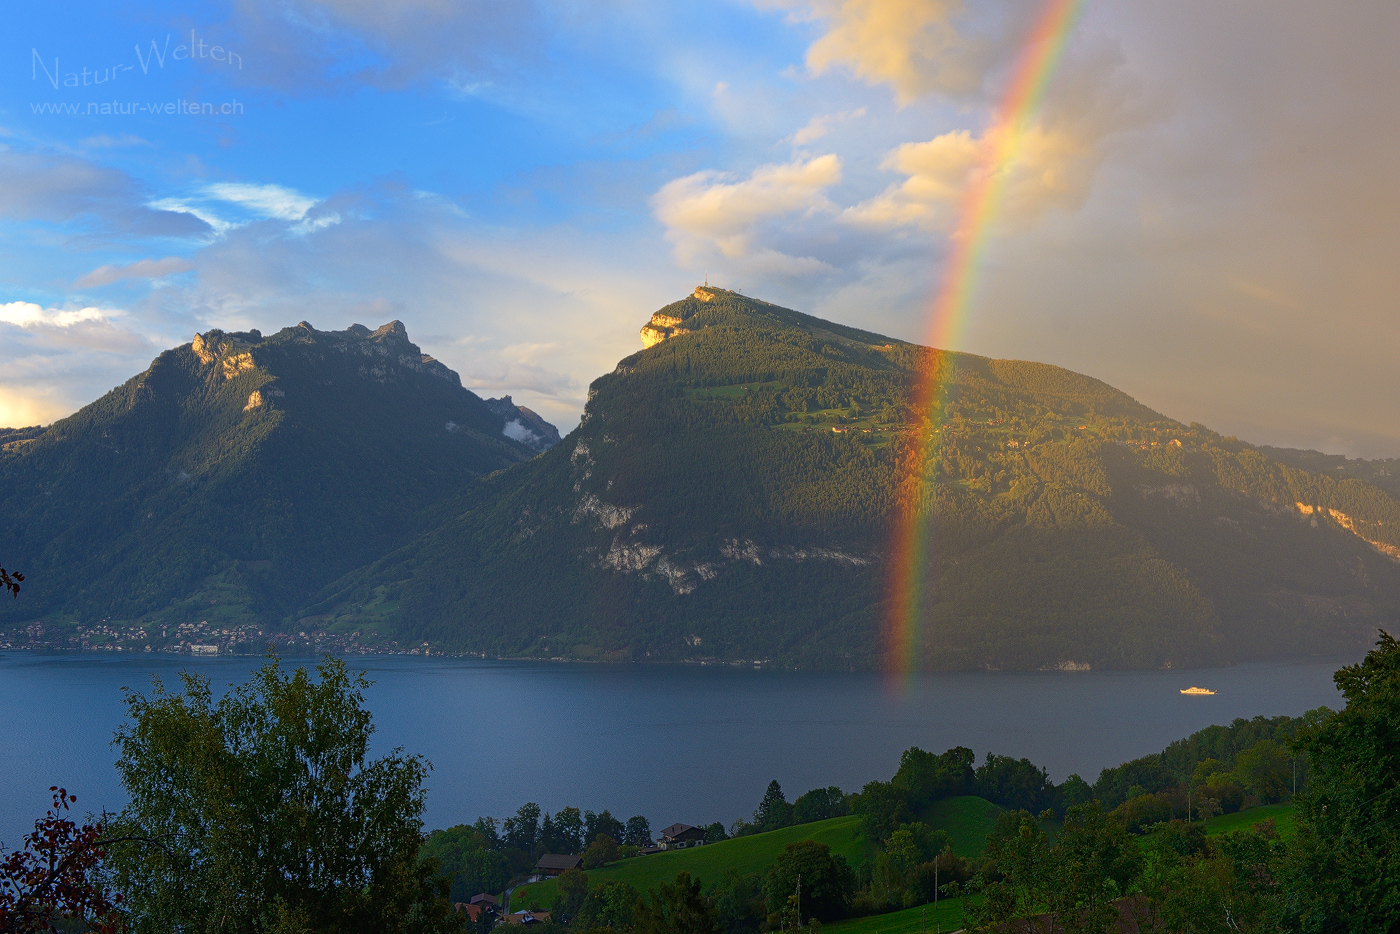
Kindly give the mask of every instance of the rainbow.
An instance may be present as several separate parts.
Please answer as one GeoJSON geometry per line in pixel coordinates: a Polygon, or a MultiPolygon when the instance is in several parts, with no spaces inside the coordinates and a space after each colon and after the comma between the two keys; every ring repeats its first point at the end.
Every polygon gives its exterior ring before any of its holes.
{"type": "MultiPolygon", "coordinates": [[[[1076,22],[1083,0],[1049,0],[1022,52],[1011,83],[996,112],[996,119],[983,136],[981,156],[961,201],[940,288],[932,304],[925,344],[938,349],[954,345],[966,320],[980,264],[1009,173],[1027,129],[1038,108],[1076,22]]],[[[937,431],[950,374],[944,357],[937,357],[919,376],[913,397],[914,411],[927,414],[900,482],[901,501],[893,543],[886,639],[887,670],[898,676],[910,674],[917,666],[918,640],[930,522],[926,521],[924,503],[933,504],[926,477],[930,451],[937,431]]]]}

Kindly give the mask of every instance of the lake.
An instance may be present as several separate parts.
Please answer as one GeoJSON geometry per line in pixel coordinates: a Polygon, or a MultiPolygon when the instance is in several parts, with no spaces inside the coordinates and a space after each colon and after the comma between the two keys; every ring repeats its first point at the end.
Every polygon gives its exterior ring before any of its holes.
{"type": "MultiPolygon", "coordinates": [[[[1297,715],[1319,706],[1342,706],[1331,675],[1345,660],[1253,664],[1197,671],[1009,673],[943,673],[920,675],[896,692],[879,674],[757,670],[718,666],[594,665],[368,655],[350,661],[376,682],[365,694],[377,726],[376,751],[401,746],[432,761],[426,817],[430,829],[510,813],[527,800],[551,812],[565,805],[648,817],[654,829],[678,821],[697,824],[751,816],[771,778],[779,779],[789,800],[811,788],[836,784],[849,791],[894,774],[901,751],[913,744],[937,753],[955,745],[1032,759],[1058,782],[1074,771],[1092,782],[1101,769],[1157,750],[1205,726],[1258,715],[1297,715]],[[1216,689],[1213,697],[1183,697],[1178,691],[1193,684],[1216,689]]],[[[206,674],[217,689],[245,679],[261,659],[106,655],[33,655],[16,652],[0,656],[0,790],[0,843],[13,848],[49,803],[48,786],[60,783],[79,796],[79,809],[120,809],[125,799],[113,765],[112,733],[124,717],[122,687],[145,689],[153,674],[174,685],[182,668],[206,674]]]]}

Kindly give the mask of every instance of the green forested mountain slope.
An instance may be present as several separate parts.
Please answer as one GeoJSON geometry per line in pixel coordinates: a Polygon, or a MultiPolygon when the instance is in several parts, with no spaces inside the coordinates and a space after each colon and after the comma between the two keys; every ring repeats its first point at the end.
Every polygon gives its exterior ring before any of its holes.
{"type": "Polygon", "coordinates": [[[212,331],[158,357],[148,370],[47,430],[9,431],[0,438],[0,554],[29,577],[20,599],[0,603],[0,624],[39,618],[92,622],[103,618],[181,622],[202,619],[277,622],[330,581],[404,543],[422,529],[420,512],[480,476],[534,455],[532,448],[502,434],[508,420],[461,386],[456,374],[420,352],[397,321],[372,332],[358,325],[341,332],[318,331],[305,323],[270,336],[212,331]]]}
{"type": "Polygon", "coordinates": [[[924,626],[916,641],[920,664],[934,668],[1158,667],[1354,650],[1400,616],[1400,503],[1371,484],[1301,471],[1234,439],[1165,418],[1101,382],[1053,366],[930,351],[720,290],[701,291],[656,313],[643,335],[655,343],[596,381],[580,428],[546,454],[473,485],[437,512],[448,519],[415,540],[334,584],[306,612],[305,624],[352,630],[371,624],[448,649],[581,658],[755,658],[795,664],[866,668],[880,663],[892,515],[915,496],[932,527],[924,626]],[[928,460],[931,484],[914,483],[907,472],[922,414],[908,408],[914,375],[935,365],[951,376],[928,460]]]}

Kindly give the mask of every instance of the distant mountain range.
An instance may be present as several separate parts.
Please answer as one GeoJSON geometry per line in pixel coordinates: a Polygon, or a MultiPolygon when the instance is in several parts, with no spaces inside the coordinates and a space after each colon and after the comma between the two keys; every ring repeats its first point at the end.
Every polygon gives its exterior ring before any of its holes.
{"type": "Polygon", "coordinates": [[[1400,506],[1388,464],[1261,448],[1163,417],[1102,382],[1052,366],[930,350],[717,289],[704,289],[655,313],[642,329],[643,349],[594,382],[582,424],[566,438],[508,398],[482,401],[408,341],[400,325],[322,333],[304,325],[272,335],[211,333],[160,357],[147,372],[65,421],[0,436],[0,557],[31,575],[22,597],[0,609],[0,626],[32,620],[252,618],[302,630],[383,634],[438,650],[598,660],[757,660],[805,666],[867,668],[881,664],[892,516],[912,504],[932,523],[918,659],[924,668],[1149,668],[1353,652],[1400,619],[1400,506]],[[935,365],[952,375],[921,484],[907,475],[923,414],[909,409],[915,375],[935,365]]]}
{"type": "Polygon", "coordinates": [[[28,576],[21,598],[0,604],[0,621],[116,619],[171,624],[195,619],[280,621],[296,612],[327,584],[434,527],[429,510],[483,475],[531,458],[558,433],[506,399],[485,401],[461,386],[457,374],[419,351],[396,320],[372,332],[358,325],[339,332],[318,331],[305,322],[272,335],[211,331],[157,357],[148,370],[46,430],[27,429],[0,434],[0,555],[28,576]]]}

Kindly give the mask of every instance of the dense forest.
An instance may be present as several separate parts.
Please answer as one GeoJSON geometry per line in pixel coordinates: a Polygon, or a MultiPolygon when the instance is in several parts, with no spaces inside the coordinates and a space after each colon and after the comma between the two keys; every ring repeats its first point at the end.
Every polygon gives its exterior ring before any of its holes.
{"type": "Polygon", "coordinates": [[[591,659],[751,659],[810,666],[871,667],[881,663],[892,518],[905,509],[917,509],[931,531],[917,663],[930,668],[1152,667],[1215,664],[1260,657],[1355,651],[1400,612],[1400,503],[1369,482],[1299,469],[1236,439],[1163,417],[1099,381],[1048,365],[941,352],[882,338],[720,289],[661,308],[656,317],[684,324],[593,383],[583,423],[562,444],[539,458],[487,478],[442,508],[439,526],[329,588],[300,623],[343,630],[392,629],[448,650],[591,659]],[[914,380],[934,369],[947,387],[933,413],[910,410],[914,380]]]}

